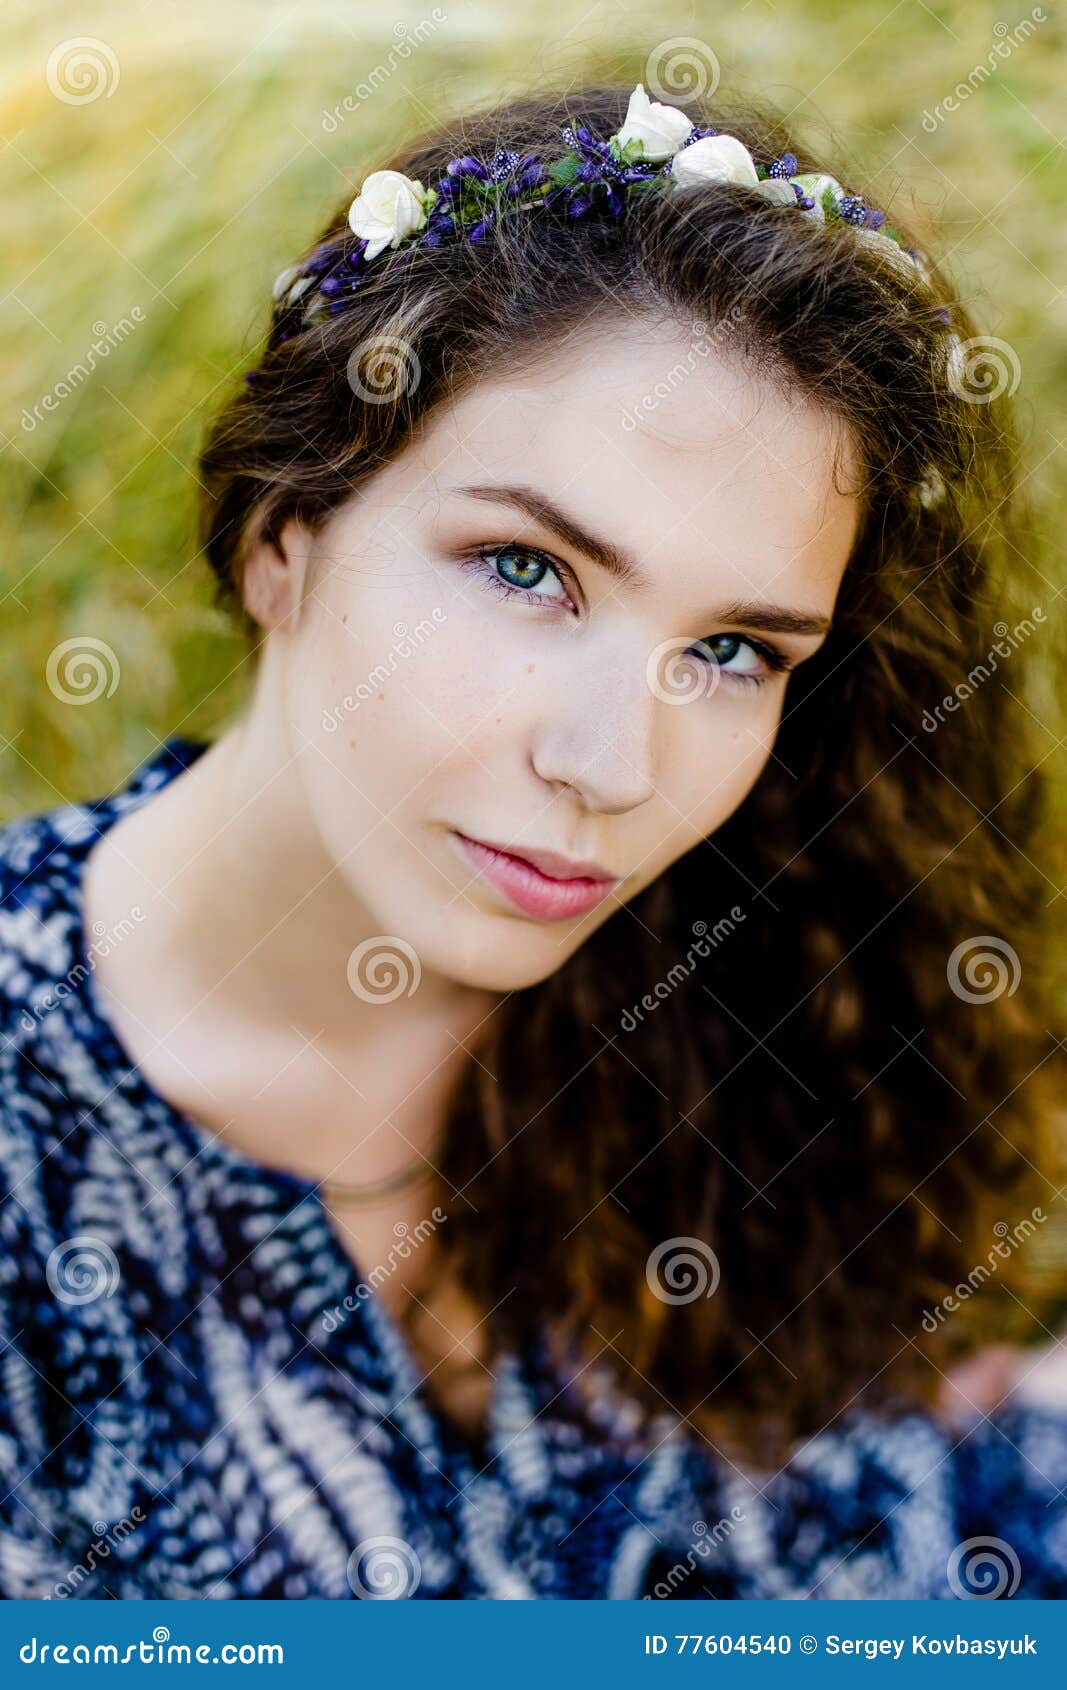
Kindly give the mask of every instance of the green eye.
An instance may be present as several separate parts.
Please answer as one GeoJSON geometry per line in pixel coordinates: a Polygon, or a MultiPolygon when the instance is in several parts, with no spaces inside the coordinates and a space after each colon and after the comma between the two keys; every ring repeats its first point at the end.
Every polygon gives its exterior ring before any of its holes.
{"type": "Polygon", "coordinates": [[[461,561],[460,567],[475,576],[485,589],[502,597],[523,600],[530,605],[557,604],[570,604],[570,599],[558,570],[551,562],[530,548],[513,544],[482,549],[478,554],[461,561]],[[537,590],[547,577],[559,591],[541,591],[537,590]]]}
{"type": "Polygon", "coordinates": [[[755,680],[762,677],[762,667],[765,661],[761,653],[752,642],[739,635],[723,633],[698,642],[694,649],[708,654],[711,662],[725,672],[739,678],[755,680]],[[731,668],[736,658],[747,652],[747,661],[731,668]]]}

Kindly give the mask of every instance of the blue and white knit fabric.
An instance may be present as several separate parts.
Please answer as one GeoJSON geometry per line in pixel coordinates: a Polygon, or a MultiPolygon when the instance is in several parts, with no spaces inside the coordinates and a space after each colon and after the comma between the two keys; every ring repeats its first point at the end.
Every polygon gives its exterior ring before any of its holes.
{"type": "Polygon", "coordinates": [[[890,1426],[855,1414],[807,1444],[781,1473],[743,1474],[664,1418],[651,1444],[638,1442],[623,1403],[605,1394],[597,1436],[577,1426],[567,1379],[553,1378],[542,1353],[504,1357],[496,1373],[489,1431],[482,1456],[432,1404],[410,1351],[376,1293],[367,1296],[309,1181],[262,1168],[171,1107],[132,1064],[96,1000],[80,898],[82,864],[100,833],[190,764],[205,746],[174,736],[113,795],[13,820],[0,830],[0,1594],[6,1597],[344,1598],[957,1597],[998,1587],[1006,1597],[1067,1597],[1067,1408],[1008,1407],[960,1440],[918,1412],[890,1426]]]}

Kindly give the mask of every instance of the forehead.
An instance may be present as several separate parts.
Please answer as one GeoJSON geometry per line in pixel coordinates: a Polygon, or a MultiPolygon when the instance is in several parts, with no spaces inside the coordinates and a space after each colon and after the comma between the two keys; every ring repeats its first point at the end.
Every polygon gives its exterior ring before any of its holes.
{"type": "Polygon", "coordinates": [[[650,571],[718,568],[739,588],[765,590],[775,580],[803,589],[825,609],[830,608],[852,545],[859,514],[857,453],[842,421],[784,382],[758,373],[705,329],[639,319],[611,332],[564,338],[536,368],[479,381],[432,415],[421,436],[393,467],[418,499],[447,497],[450,489],[471,482],[521,482],[541,488],[585,524],[631,551],[650,571]]]}

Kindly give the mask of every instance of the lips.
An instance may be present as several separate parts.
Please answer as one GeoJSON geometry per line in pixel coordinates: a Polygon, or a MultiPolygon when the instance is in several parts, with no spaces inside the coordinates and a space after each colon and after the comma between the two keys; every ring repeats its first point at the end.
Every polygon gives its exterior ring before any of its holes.
{"type": "Polygon", "coordinates": [[[479,839],[474,842],[496,852],[531,864],[546,877],[557,880],[584,879],[596,881],[613,881],[617,879],[598,863],[589,859],[572,859],[550,850],[526,849],[520,852],[496,842],[479,839]]]}
{"type": "Polygon", "coordinates": [[[559,920],[584,914],[602,902],[619,882],[617,877],[606,876],[598,864],[589,865],[548,852],[531,852],[529,859],[457,832],[453,835],[466,861],[476,873],[523,913],[544,919],[559,920]],[[597,874],[576,872],[588,866],[595,868],[597,874]],[[556,872],[545,872],[550,863],[556,872]]]}

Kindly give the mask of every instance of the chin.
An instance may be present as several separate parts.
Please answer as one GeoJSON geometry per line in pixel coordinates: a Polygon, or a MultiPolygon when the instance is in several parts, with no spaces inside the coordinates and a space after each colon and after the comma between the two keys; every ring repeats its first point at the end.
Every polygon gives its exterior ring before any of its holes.
{"type": "MultiPolygon", "coordinates": [[[[459,984],[477,990],[502,994],[518,991],[538,984],[559,970],[577,947],[575,941],[561,943],[559,933],[546,926],[535,932],[523,932],[528,924],[520,918],[490,918],[497,931],[453,937],[443,948],[441,972],[459,984]]],[[[424,949],[424,965],[433,966],[424,949]]]]}

